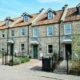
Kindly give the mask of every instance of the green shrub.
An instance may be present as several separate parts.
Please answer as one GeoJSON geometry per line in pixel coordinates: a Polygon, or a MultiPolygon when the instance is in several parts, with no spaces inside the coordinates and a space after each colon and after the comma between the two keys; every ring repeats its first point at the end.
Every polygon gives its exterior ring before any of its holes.
{"type": "Polygon", "coordinates": [[[0,58],[2,58],[2,53],[0,53],[0,58]]]}
{"type": "Polygon", "coordinates": [[[12,58],[9,62],[9,65],[13,65],[11,64],[16,65],[17,65],[21,63],[21,60],[19,58],[15,57],[14,56],[12,61],[12,58]]]}
{"type": "Polygon", "coordinates": [[[72,64],[70,72],[71,74],[75,74],[80,75],[80,62],[77,62],[73,61],[72,64]]]}
{"type": "MultiPolygon", "coordinates": [[[[21,63],[24,63],[30,61],[30,58],[26,57],[13,57],[13,65],[17,65],[21,63]]],[[[12,65],[12,58],[9,62],[9,65],[12,65]]]]}
{"type": "Polygon", "coordinates": [[[21,63],[25,63],[27,61],[25,59],[21,57],[21,59],[20,57],[21,63]]]}
{"type": "Polygon", "coordinates": [[[26,62],[30,61],[30,58],[29,57],[25,57],[23,58],[27,61],[26,62]]]}
{"type": "Polygon", "coordinates": [[[21,63],[24,63],[29,61],[31,60],[27,57],[20,57],[21,63]]]}

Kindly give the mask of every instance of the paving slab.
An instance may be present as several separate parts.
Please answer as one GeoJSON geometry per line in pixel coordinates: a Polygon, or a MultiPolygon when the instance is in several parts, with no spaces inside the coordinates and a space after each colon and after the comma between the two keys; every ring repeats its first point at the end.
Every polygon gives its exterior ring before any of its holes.
{"type": "Polygon", "coordinates": [[[31,59],[31,61],[30,62],[15,66],[10,66],[0,65],[0,80],[19,80],[17,79],[22,80],[80,80],[80,76],[76,76],[63,74],[58,74],[50,72],[45,72],[41,70],[41,60],[37,60],[31,59]],[[36,69],[33,68],[37,66],[38,67],[40,67],[40,70],[36,69]]]}

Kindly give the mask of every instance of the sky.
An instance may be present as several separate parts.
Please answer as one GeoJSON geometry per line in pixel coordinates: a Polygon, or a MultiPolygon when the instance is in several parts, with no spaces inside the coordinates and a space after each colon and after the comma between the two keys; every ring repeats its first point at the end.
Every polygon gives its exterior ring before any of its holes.
{"type": "Polygon", "coordinates": [[[80,0],[0,0],[0,21],[4,20],[5,18],[9,16],[13,18],[18,17],[20,17],[24,11],[25,12],[26,12],[30,14],[38,13],[41,8],[44,8],[46,11],[49,7],[50,8],[54,10],[61,10],[64,5],[67,4],[69,5],[67,6],[71,8],[72,7],[76,7],[76,4],[77,6],[80,2],[80,0]]]}

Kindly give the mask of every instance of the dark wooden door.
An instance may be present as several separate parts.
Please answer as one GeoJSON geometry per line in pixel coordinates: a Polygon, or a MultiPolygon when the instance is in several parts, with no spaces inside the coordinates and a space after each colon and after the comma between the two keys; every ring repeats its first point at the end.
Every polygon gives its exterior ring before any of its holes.
{"type": "Polygon", "coordinates": [[[33,54],[35,59],[39,58],[38,57],[38,47],[39,46],[35,45],[33,47],[33,54]]]}
{"type": "Polygon", "coordinates": [[[13,55],[14,46],[15,45],[11,44],[10,49],[10,55],[13,55]]]}
{"type": "Polygon", "coordinates": [[[72,49],[71,44],[66,44],[65,47],[65,52],[66,56],[65,54],[66,58],[67,60],[67,57],[71,59],[72,51],[72,49]]]}

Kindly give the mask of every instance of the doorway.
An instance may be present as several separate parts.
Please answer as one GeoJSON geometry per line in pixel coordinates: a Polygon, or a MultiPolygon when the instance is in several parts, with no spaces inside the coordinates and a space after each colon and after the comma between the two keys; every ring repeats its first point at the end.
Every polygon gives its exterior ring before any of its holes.
{"type": "Polygon", "coordinates": [[[11,44],[10,47],[10,55],[13,55],[14,49],[14,44],[11,44]]]}
{"type": "Polygon", "coordinates": [[[72,51],[72,45],[70,44],[65,44],[65,56],[66,60],[67,58],[71,59],[72,51]]]}
{"type": "Polygon", "coordinates": [[[37,59],[38,57],[38,46],[37,45],[33,45],[33,58],[37,59]]]}

